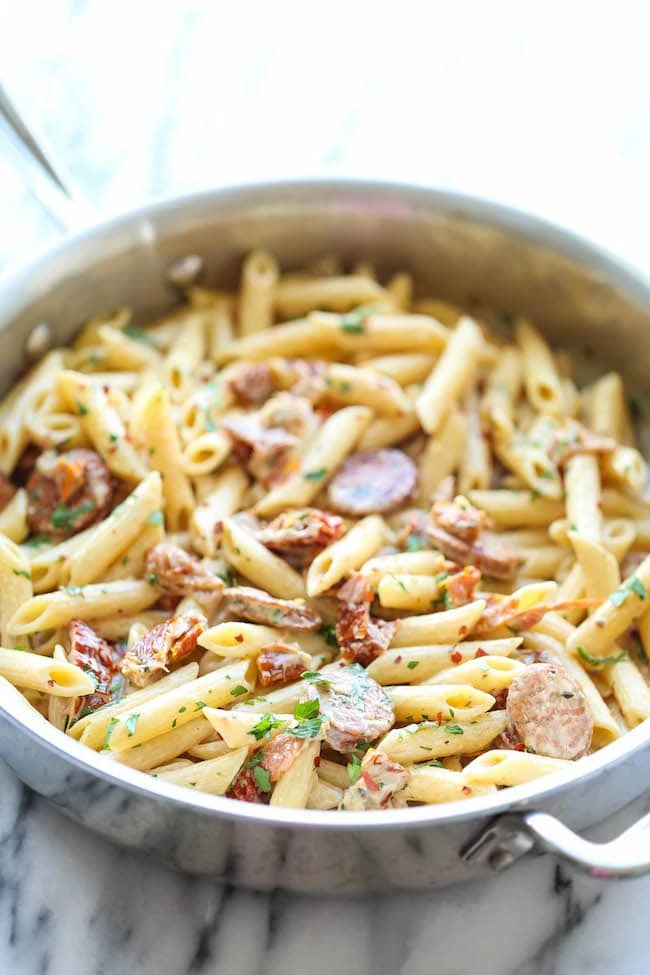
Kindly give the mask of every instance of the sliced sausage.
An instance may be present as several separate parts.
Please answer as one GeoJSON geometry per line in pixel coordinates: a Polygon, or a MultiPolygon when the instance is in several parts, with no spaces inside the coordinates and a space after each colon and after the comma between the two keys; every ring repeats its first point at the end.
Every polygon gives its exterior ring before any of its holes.
{"type": "Polygon", "coordinates": [[[284,476],[292,458],[292,452],[297,442],[296,436],[279,427],[264,427],[256,416],[246,415],[227,418],[222,421],[222,426],[233,438],[235,442],[233,453],[235,458],[246,464],[251,474],[266,484],[284,476]]]}
{"type": "Polygon", "coordinates": [[[448,601],[451,607],[460,607],[472,602],[476,599],[476,590],[481,580],[481,572],[473,566],[465,566],[460,572],[450,575],[440,582],[440,588],[443,592],[443,599],[446,606],[448,601]],[[448,598],[444,598],[445,592],[448,598]]]}
{"type": "Polygon", "coordinates": [[[400,450],[390,448],[372,452],[361,452],[350,456],[329,484],[328,495],[334,508],[344,513],[356,516],[393,511],[405,503],[413,495],[417,481],[417,470],[413,461],[400,450]]]}
{"type": "Polygon", "coordinates": [[[224,609],[236,617],[249,621],[273,626],[299,630],[315,630],[322,624],[321,617],[298,600],[290,600],[278,599],[263,591],[252,587],[231,587],[224,592],[224,609]]]}
{"type": "Polygon", "coordinates": [[[3,472],[0,472],[0,511],[2,511],[16,494],[17,488],[3,472]]]}
{"type": "Polygon", "coordinates": [[[92,675],[96,681],[95,691],[91,694],[75,698],[69,713],[70,720],[75,720],[123,696],[125,688],[124,680],[120,672],[120,657],[106,640],[102,638],[89,626],[81,620],[72,620],[68,626],[69,654],[69,661],[92,675]]]}
{"type": "Polygon", "coordinates": [[[157,545],[148,551],[145,564],[146,576],[152,584],[157,586],[166,594],[173,596],[184,596],[196,594],[209,594],[216,597],[223,592],[225,582],[212,574],[198,558],[189,554],[173,543],[165,542],[157,545]]]}
{"type": "Polygon", "coordinates": [[[346,603],[341,609],[336,629],[336,637],[345,660],[367,666],[388,648],[398,626],[398,620],[389,621],[377,619],[370,615],[368,602],[346,603]]]}
{"type": "Polygon", "coordinates": [[[305,740],[287,733],[281,733],[264,746],[260,764],[269,774],[270,781],[275,784],[281,777],[292,765],[306,744],[305,740]]]}
{"type": "Polygon", "coordinates": [[[44,449],[31,442],[23,451],[19,458],[12,474],[12,479],[15,484],[19,486],[24,487],[34,470],[36,464],[44,449]]]}
{"type": "Polygon", "coordinates": [[[248,405],[258,405],[265,402],[271,395],[274,389],[273,372],[267,363],[240,363],[233,367],[228,381],[234,395],[241,402],[248,405]]]}
{"type": "Polygon", "coordinates": [[[198,612],[190,612],[169,619],[145,633],[124,656],[121,668],[122,673],[129,681],[137,686],[142,687],[168,670],[169,666],[180,662],[196,649],[199,636],[204,632],[206,625],[206,618],[198,612]]]}
{"type": "Polygon", "coordinates": [[[530,666],[514,680],[509,689],[506,706],[509,724],[509,733],[515,736],[532,752],[555,758],[578,759],[589,750],[593,731],[593,718],[584,694],[573,678],[559,663],[538,663],[530,666]]]}
{"type": "Polygon", "coordinates": [[[409,780],[409,773],[402,765],[390,759],[382,752],[375,751],[367,754],[362,764],[358,778],[344,793],[339,804],[339,809],[351,811],[356,810],[373,810],[386,808],[394,796],[405,788],[409,780]]]}
{"type": "Polygon", "coordinates": [[[350,752],[362,742],[373,742],[393,726],[395,719],[393,705],[378,683],[368,676],[361,666],[355,664],[339,669],[332,669],[323,674],[325,683],[309,684],[307,692],[310,698],[320,700],[320,714],[327,719],[325,726],[325,738],[331,748],[342,753],[350,752]]]}
{"type": "Polygon", "coordinates": [[[281,392],[269,399],[259,413],[260,419],[264,427],[281,429],[301,440],[307,433],[315,431],[318,421],[311,403],[303,397],[294,395],[288,392],[281,392]]]}
{"type": "Polygon", "coordinates": [[[57,540],[69,538],[104,517],[111,505],[114,483],[109,471],[100,456],[94,451],[83,448],[78,448],[59,455],[49,452],[42,454],[26,484],[28,503],[27,519],[31,532],[35,534],[46,534],[57,540]]]}
{"type": "Polygon", "coordinates": [[[288,644],[277,642],[264,646],[257,658],[256,664],[261,684],[266,687],[298,679],[302,673],[308,670],[311,662],[311,657],[302,651],[298,644],[288,644]]]}
{"type": "Polygon", "coordinates": [[[257,538],[269,549],[285,558],[293,564],[301,567],[310,563],[321,550],[345,534],[345,524],[339,516],[316,508],[293,509],[282,513],[257,533],[257,538]]]}

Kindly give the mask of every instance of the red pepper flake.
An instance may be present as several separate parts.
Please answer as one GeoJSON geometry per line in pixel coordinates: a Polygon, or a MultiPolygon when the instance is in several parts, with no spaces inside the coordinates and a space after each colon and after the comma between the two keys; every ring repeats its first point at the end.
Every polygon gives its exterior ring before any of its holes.
{"type": "Polygon", "coordinates": [[[475,654],[475,659],[478,658],[488,655],[486,651],[482,648],[478,648],[475,654]]]}
{"type": "Polygon", "coordinates": [[[51,678],[47,680],[47,682],[48,686],[53,687],[55,686],[55,681],[51,678]]]}
{"type": "Polygon", "coordinates": [[[235,636],[235,642],[239,644],[243,643],[244,638],[243,634],[240,633],[235,636]]]}
{"type": "Polygon", "coordinates": [[[514,750],[522,752],[523,751],[525,751],[525,746],[523,742],[519,742],[514,745],[514,750]]]}
{"type": "Polygon", "coordinates": [[[397,664],[401,663],[403,658],[402,655],[397,655],[394,659],[394,663],[397,664]]]}
{"type": "Polygon", "coordinates": [[[379,792],[381,787],[377,784],[367,771],[363,771],[361,775],[368,790],[372,792],[379,792]]]}
{"type": "Polygon", "coordinates": [[[103,385],[102,388],[103,392],[108,395],[110,391],[110,386],[108,385],[103,385]]]}
{"type": "Polygon", "coordinates": [[[441,711],[439,711],[436,716],[436,721],[438,725],[442,725],[443,721],[443,715],[441,711]]]}
{"type": "Polygon", "coordinates": [[[318,755],[314,757],[314,767],[317,768],[320,766],[321,760],[320,755],[318,755]]]}
{"type": "Polygon", "coordinates": [[[597,505],[598,509],[602,511],[603,509],[603,505],[602,501],[598,500],[597,505]]]}
{"type": "Polygon", "coordinates": [[[468,633],[468,628],[467,626],[463,626],[459,628],[459,633],[462,637],[463,636],[468,633]]]}
{"type": "Polygon", "coordinates": [[[463,658],[461,652],[459,651],[454,651],[451,655],[450,659],[453,663],[457,664],[461,662],[463,658]]]}
{"type": "Polygon", "coordinates": [[[471,790],[472,791],[470,787],[466,785],[464,785],[463,787],[462,785],[462,790],[463,794],[467,796],[471,794],[471,790]]]}

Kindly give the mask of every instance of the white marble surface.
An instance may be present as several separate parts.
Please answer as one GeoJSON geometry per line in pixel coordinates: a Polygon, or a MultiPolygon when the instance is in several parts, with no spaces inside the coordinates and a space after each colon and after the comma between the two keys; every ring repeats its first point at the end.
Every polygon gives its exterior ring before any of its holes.
{"type": "MultiPolygon", "coordinates": [[[[572,4],[445,4],[417,2],[312,5],[280,0],[273,4],[136,0],[20,0],[0,0],[0,65],[4,79],[46,132],[84,190],[106,212],[134,203],[148,195],[269,176],[350,175],[409,180],[472,192],[532,210],[581,231],[648,270],[650,99],[646,38],[639,3],[595,5],[572,4]]],[[[63,818],[0,766],[0,975],[131,975],[348,973],[466,975],[645,975],[650,969],[646,914],[650,878],[609,886],[573,877],[546,857],[526,860],[494,880],[455,889],[349,901],[297,898],[221,889],[215,882],[172,874],[154,864],[120,852],[63,818]]],[[[25,257],[57,236],[0,149],[0,266],[25,257]]],[[[646,801],[618,816],[618,829],[646,809],[646,801]]],[[[612,836],[613,823],[596,832],[612,836]]]]}

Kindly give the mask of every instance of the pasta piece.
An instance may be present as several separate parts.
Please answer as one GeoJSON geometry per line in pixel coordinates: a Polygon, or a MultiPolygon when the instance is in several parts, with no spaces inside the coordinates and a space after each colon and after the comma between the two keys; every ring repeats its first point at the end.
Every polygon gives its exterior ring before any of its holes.
{"type": "Polygon", "coordinates": [[[410,413],[410,403],[401,387],[393,380],[370,369],[333,363],[327,366],[324,376],[326,398],[340,404],[369,406],[377,415],[399,417],[410,413]]]}
{"type": "Polygon", "coordinates": [[[433,576],[444,570],[447,562],[442,553],[426,550],[415,551],[374,557],[363,563],[359,570],[368,580],[369,586],[376,587],[382,577],[392,575],[399,575],[406,574],[418,576],[433,576]]]}
{"type": "MultiPolygon", "coordinates": [[[[103,748],[115,751],[120,751],[154,738],[168,731],[188,723],[206,706],[220,707],[233,701],[232,690],[240,686],[245,687],[248,692],[254,686],[247,677],[249,662],[244,660],[223,668],[144,701],[123,714],[111,717],[105,733],[103,748]]],[[[80,740],[88,743],[85,731],[80,740]]]]}
{"type": "Polygon", "coordinates": [[[387,539],[388,531],[383,519],[376,515],[370,515],[360,521],[341,538],[324,549],[312,562],[308,570],[306,583],[308,596],[315,596],[328,590],[359,568],[378,551],[387,539]]]}
{"type": "Polygon", "coordinates": [[[225,461],[230,454],[232,447],[232,440],[224,431],[212,431],[203,434],[189,442],[183,450],[182,459],[182,468],[187,475],[194,478],[214,473],[225,461]]]}
{"type": "Polygon", "coordinates": [[[452,335],[446,348],[426,382],[419,397],[416,407],[423,428],[430,434],[436,433],[450,409],[472,383],[483,351],[483,336],[477,324],[471,318],[462,318],[452,335]]]}
{"type": "Polygon", "coordinates": [[[449,667],[426,679],[422,684],[465,684],[491,694],[509,687],[513,680],[525,670],[525,665],[519,661],[502,655],[492,654],[468,660],[453,667],[449,667]]]}
{"type": "Polygon", "coordinates": [[[354,446],[371,420],[372,412],[368,407],[345,407],[328,418],[317,432],[300,465],[300,470],[279,486],[271,490],[256,506],[257,513],[266,517],[275,515],[287,508],[304,506],[310,504],[354,446]]]}
{"type": "Polygon", "coordinates": [[[459,722],[467,722],[488,711],[495,704],[495,699],[491,694],[461,683],[454,684],[403,686],[385,688],[385,692],[393,704],[396,720],[400,722],[405,721],[451,720],[459,722]]]}
{"type": "Polygon", "coordinates": [[[0,647],[0,675],[12,684],[21,688],[36,691],[53,696],[71,698],[92,693],[95,688],[95,684],[89,675],[73,664],[28,652],[0,647]]]}
{"type": "Polygon", "coordinates": [[[311,809],[337,809],[343,796],[343,790],[342,790],[322,781],[317,777],[316,781],[313,786],[308,799],[306,808],[311,809]]]}
{"type": "Polygon", "coordinates": [[[14,647],[22,643],[21,649],[29,648],[29,640],[16,641],[10,626],[10,622],[15,613],[28,601],[32,598],[32,584],[29,565],[25,556],[14,542],[0,534],[0,641],[3,647],[14,647]]]}
{"type": "Polygon", "coordinates": [[[225,795],[232,782],[242,767],[247,755],[247,749],[243,748],[210,760],[199,761],[181,769],[158,773],[160,779],[169,783],[195,789],[199,791],[214,795],[225,795]]]}
{"type": "Polygon", "coordinates": [[[27,498],[26,491],[21,487],[0,513],[0,533],[15,543],[23,542],[29,533],[26,517],[27,513],[27,498]]]}
{"type": "Polygon", "coordinates": [[[520,318],[515,325],[515,336],[522,358],[524,384],[529,402],[538,412],[562,416],[565,412],[565,399],[561,381],[551,352],[545,340],[533,325],[520,318]]]}
{"type": "Polygon", "coordinates": [[[282,559],[275,555],[251,534],[244,530],[234,519],[226,519],[223,523],[223,536],[222,541],[224,558],[238,571],[255,585],[276,597],[289,599],[305,596],[305,587],[301,576],[282,559]]]}
{"type": "Polygon", "coordinates": [[[63,626],[75,618],[87,621],[109,616],[131,614],[147,608],[157,601],[158,593],[148,582],[132,580],[123,580],[65,589],[38,595],[24,602],[14,613],[8,623],[8,630],[14,637],[63,626]]]}
{"type": "Polygon", "coordinates": [[[146,566],[146,556],[149,551],[164,540],[165,535],[161,517],[155,517],[159,513],[154,512],[146,521],[135,542],[125,551],[123,555],[119,555],[103,574],[104,582],[143,576],[146,566]]]}
{"type": "Polygon", "coordinates": [[[632,660],[626,659],[611,665],[606,676],[609,679],[614,696],[629,728],[633,728],[650,717],[650,689],[639,669],[632,660]]]}
{"type": "Polygon", "coordinates": [[[413,279],[410,273],[404,272],[398,272],[391,278],[386,287],[393,300],[396,308],[403,312],[408,312],[412,303],[413,287],[413,279]]]}
{"type": "Polygon", "coordinates": [[[200,714],[187,724],[178,727],[137,746],[115,753],[113,757],[122,764],[143,771],[147,771],[168,763],[190,751],[212,733],[212,725],[200,714]]]}
{"type": "Polygon", "coordinates": [[[81,413],[83,426],[91,441],[111,471],[118,476],[128,481],[139,481],[145,478],[148,470],[133,445],[127,437],[124,425],[119,415],[109,401],[108,395],[104,389],[83,374],[70,371],[61,371],[57,378],[58,387],[69,407],[81,413]]]}
{"type": "Polygon", "coordinates": [[[506,729],[507,721],[506,711],[493,711],[478,716],[468,723],[451,721],[447,723],[425,722],[390,731],[378,744],[378,749],[386,754],[389,758],[402,764],[408,764],[428,759],[458,754],[474,754],[487,748],[492,741],[506,729]]]}
{"type": "Polygon", "coordinates": [[[313,309],[326,308],[336,312],[346,312],[355,307],[389,299],[389,295],[384,288],[365,275],[358,276],[350,275],[338,277],[312,279],[289,275],[281,277],[275,288],[275,304],[279,318],[286,319],[294,318],[305,314],[313,309]]]}
{"type": "Polygon", "coordinates": [[[484,753],[465,766],[463,774],[468,783],[478,785],[513,786],[527,783],[545,775],[564,770],[575,765],[575,762],[564,759],[554,758],[519,751],[494,749],[484,753]]]}
{"type": "Polygon", "coordinates": [[[474,393],[467,396],[465,412],[466,416],[465,444],[460,460],[458,479],[458,492],[464,495],[472,490],[481,489],[487,489],[490,485],[492,474],[492,467],[489,447],[481,428],[477,398],[474,393]]]}
{"type": "Polygon", "coordinates": [[[92,528],[84,543],[72,553],[59,577],[70,586],[83,586],[98,579],[119,556],[137,540],[151,518],[163,519],[160,511],[162,504],[162,486],[159,472],[151,472],[107,518],[92,528]]]}
{"type": "Polygon", "coordinates": [[[136,709],[142,704],[195,679],[199,669],[197,663],[191,663],[181,667],[146,687],[131,693],[127,696],[79,719],[67,728],[67,734],[76,739],[83,738],[85,743],[91,748],[100,749],[111,719],[136,709]]]}
{"type": "Polygon", "coordinates": [[[389,377],[404,387],[414,384],[422,383],[429,375],[435,363],[434,356],[424,353],[412,352],[414,353],[399,353],[372,358],[365,361],[364,366],[389,377]]]}
{"type": "Polygon", "coordinates": [[[521,357],[516,347],[509,346],[502,350],[496,365],[488,377],[485,391],[480,408],[481,418],[490,424],[495,434],[503,438],[511,438],[515,428],[515,409],[523,384],[522,366],[521,357]]]}
{"type": "Polygon", "coordinates": [[[430,438],[422,456],[420,464],[419,493],[419,503],[423,505],[430,504],[434,493],[445,478],[456,471],[462,459],[467,428],[467,419],[459,410],[451,408],[438,433],[430,438]]]}
{"type": "Polygon", "coordinates": [[[18,383],[0,405],[0,471],[7,475],[12,473],[23,451],[27,447],[29,440],[27,421],[38,409],[39,403],[48,395],[55,377],[63,367],[63,352],[59,349],[47,354],[34,370],[18,383]]]}
{"type": "Polygon", "coordinates": [[[244,262],[242,269],[239,314],[240,333],[244,336],[258,332],[267,328],[273,323],[273,312],[279,275],[279,266],[273,255],[266,251],[258,250],[250,253],[244,262]]]}
{"type": "Polygon", "coordinates": [[[565,474],[565,483],[567,518],[574,531],[583,538],[594,543],[600,543],[602,536],[602,523],[600,476],[597,459],[591,454],[578,454],[568,461],[565,474]]]}
{"type": "Polygon", "coordinates": [[[405,800],[430,804],[434,804],[461,800],[493,793],[497,788],[493,785],[485,785],[470,783],[462,771],[455,771],[437,767],[423,767],[419,765],[411,766],[409,781],[402,795],[405,800]]]}
{"type": "Polygon", "coordinates": [[[498,529],[517,529],[546,527],[553,521],[565,515],[563,501],[540,498],[528,491],[510,490],[485,490],[483,491],[470,491],[469,500],[477,507],[484,510],[491,518],[498,529]]]}
{"type": "Polygon", "coordinates": [[[160,353],[146,340],[146,333],[142,333],[142,341],[133,338],[120,329],[105,325],[98,329],[97,337],[102,348],[101,364],[103,368],[122,370],[138,370],[147,369],[159,370],[162,364],[160,353]]]}
{"type": "Polygon", "coordinates": [[[194,547],[205,556],[211,557],[215,555],[217,548],[217,542],[223,521],[236,512],[241,505],[244,493],[248,485],[248,478],[237,466],[219,471],[215,476],[203,477],[195,482],[198,502],[190,521],[190,528],[194,547]]]}
{"type": "Polygon", "coordinates": [[[164,375],[166,382],[166,388],[173,403],[181,403],[186,399],[195,380],[197,372],[205,356],[205,315],[202,311],[186,310],[181,321],[178,334],[170,346],[164,364],[164,375]]]}
{"type": "Polygon", "coordinates": [[[456,608],[441,612],[408,618],[399,621],[397,631],[391,643],[391,647],[406,647],[427,644],[435,644],[459,642],[469,634],[480,618],[486,606],[485,600],[476,600],[475,602],[456,608]]]}
{"type": "Polygon", "coordinates": [[[503,639],[452,643],[440,645],[421,645],[388,650],[372,662],[367,669],[368,675],[382,685],[410,683],[419,683],[442,671],[446,672],[451,664],[459,664],[476,659],[485,659],[485,655],[510,656],[523,642],[521,637],[503,639]]]}
{"type": "Polygon", "coordinates": [[[195,506],[195,501],[189,480],[183,469],[180,443],[168,393],[161,385],[152,388],[142,403],[138,420],[147,449],[150,466],[161,474],[167,525],[172,531],[187,528],[195,506]]]}
{"type": "Polygon", "coordinates": [[[317,775],[315,766],[320,750],[320,741],[308,741],[292,764],[282,775],[275,786],[270,801],[270,806],[300,809],[306,808],[311,793],[317,782],[317,775]]]}
{"type": "Polygon", "coordinates": [[[392,573],[380,579],[378,583],[377,590],[379,601],[383,607],[422,613],[430,609],[439,602],[441,594],[440,583],[434,576],[392,573]]]}

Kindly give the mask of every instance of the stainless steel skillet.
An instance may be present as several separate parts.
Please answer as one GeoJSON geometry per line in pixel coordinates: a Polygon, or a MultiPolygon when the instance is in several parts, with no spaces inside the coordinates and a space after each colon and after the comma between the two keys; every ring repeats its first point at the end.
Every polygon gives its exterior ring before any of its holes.
{"type": "MultiPolygon", "coordinates": [[[[25,364],[25,346],[36,324],[47,323],[56,343],[67,343],[83,320],[102,309],[130,303],[142,319],[163,312],[177,297],[164,281],[168,265],[189,252],[203,256],[207,283],[234,283],[243,254],[254,246],[269,246],[285,266],[297,266],[329,252],[374,261],[382,274],[407,266],[421,291],[469,305],[476,302],[531,315],[554,342],[571,345],[624,372],[634,385],[650,385],[650,288],[638,275],[601,250],[542,221],[496,205],[443,192],[396,185],[355,182],[301,182],[212,191],[155,203],[81,231],[0,281],[0,390],[5,391],[25,364]]],[[[565,774],[461,804],[364,814],[276,810],[188,792],[115,765],[60,733],[29,708],[18,691],[0,689],[0,754],[25,782],[73,818],[126,847],[153,854],[183,870],[212,873],[231,883],[260,888],[342,892],[441,885],[504,867],[533,846],[551,851],[599,876],[628,876],[650,871],[650,816],[606,846],[587,843],[573,832],[599,821],[647,790],[650,773],[650,728],[643,725],[565,774]]],[[[1,96],[0,114],[10,117],[15,144],[26,154],[25,173],[38,179],[62,222],[71,223],[88,214],[1,96]]]]}

